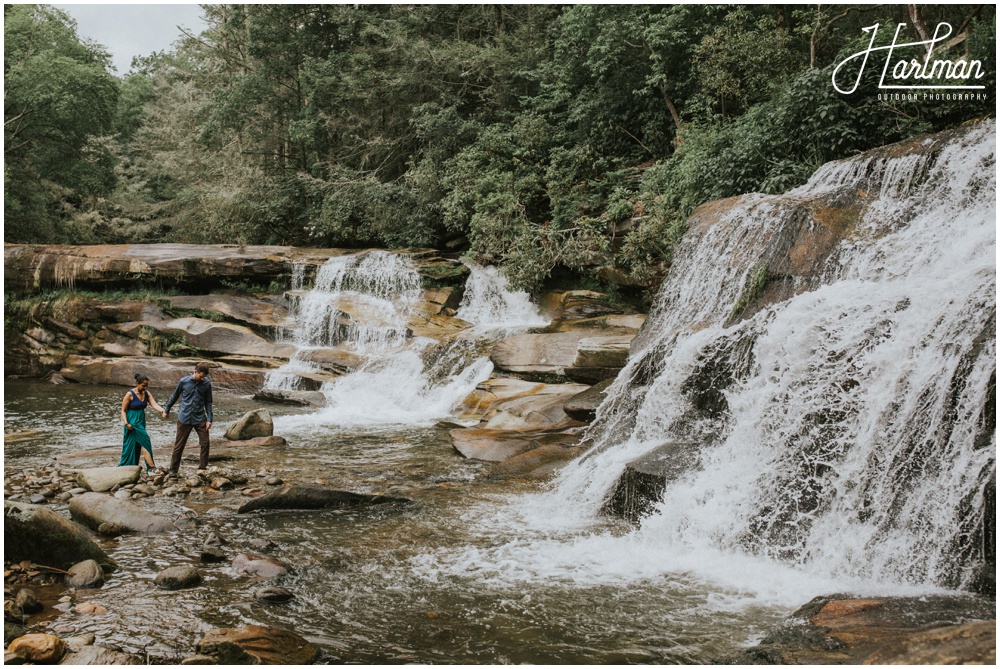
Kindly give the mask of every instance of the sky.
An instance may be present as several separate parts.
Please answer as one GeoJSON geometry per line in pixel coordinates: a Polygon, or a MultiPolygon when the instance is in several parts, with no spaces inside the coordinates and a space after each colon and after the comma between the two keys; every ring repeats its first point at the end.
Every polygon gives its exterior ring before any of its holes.
{"type": "Polygon", "coordinates": [[[51,5],[68,13],[77,23],[77,34],[82,38],[87,38],[102,45],[111,53],[113,63],[119,75],[123,75],[129,71],[133,56],[144,56],[156,51],[170,50],[174,42],[182,36],[178,26],[182,26],[197,34],[205,27],[198,4],[57,4],[51,5]]]}

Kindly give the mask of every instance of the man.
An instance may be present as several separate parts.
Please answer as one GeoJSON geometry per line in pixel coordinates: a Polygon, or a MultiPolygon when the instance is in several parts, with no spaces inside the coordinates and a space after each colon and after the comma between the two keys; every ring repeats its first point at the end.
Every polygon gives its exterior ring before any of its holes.
{"type": "Polygon", "coordinates": [[[192,374],[181,379],[165,406],[162,416],[166,418],[175,402],[180,399],[175,440],[168,476],[172,478],[177,477],[183,452],[192,429],[197,432],[200,446],[199,469],[207,469],[208,465],[210,445],[209,432],[213,420],[211,382],[208,378],[210,366],[205,362],[198,362],[192,374]]]}

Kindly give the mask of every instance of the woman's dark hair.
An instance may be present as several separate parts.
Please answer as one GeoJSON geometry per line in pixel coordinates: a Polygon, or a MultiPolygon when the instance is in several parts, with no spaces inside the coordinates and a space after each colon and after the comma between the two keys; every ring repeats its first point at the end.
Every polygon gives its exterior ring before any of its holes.
{"type": "Polygon", "coordinates": [[[144,381],[149,381],[149,377],[145,375],[140,373],[136,373],[134,376],[137,385],[143,382],[144,381]]]}

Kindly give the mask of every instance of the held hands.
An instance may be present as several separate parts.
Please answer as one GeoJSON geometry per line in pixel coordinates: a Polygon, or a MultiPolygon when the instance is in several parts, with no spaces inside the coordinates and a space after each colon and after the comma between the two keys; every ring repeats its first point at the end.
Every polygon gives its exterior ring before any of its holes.
{"type": "Polygon", "coordinates": [[[165,411],[161,411],[160,414],[163,419],[165,419],[168,417],[168,413],[164,410],[165,411]]]}

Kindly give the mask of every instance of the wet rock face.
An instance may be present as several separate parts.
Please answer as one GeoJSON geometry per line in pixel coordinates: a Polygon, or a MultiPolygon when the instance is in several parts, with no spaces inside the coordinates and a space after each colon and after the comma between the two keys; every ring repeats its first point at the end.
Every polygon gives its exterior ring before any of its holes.
{"type": "Polygon", "coordinates": [[[616,483],[602,508],[602,512],[636,523],[651,513],[662,499],[666,486],[696,465],[698,444],[683,442],[670,442],[656,448],[645,455],[629,463],[616,483]]]}
{"type": "MultiPolygon", "coordinates": [[[[6,650],[24,662],[29,662],[37,664],[56,664],[65,654],[67,650],[66,644],[57,636],[50,634],[27,634],[14,640],[6,650]]],[[[5,664],[8,663],[5,657],[5,664]]]]}
{"type": "Polygon", "coordinates": [[[69,506],[71,516],[79,522],[96,530],[106,523],[113,524],[116,528],[139,533],[156,533],[174,531],[178,529],[174,524],[165,518],[153,514],[132,503],[103,494],[90,492],[71,499],[69,506]]]}
{"type": "Polygon", "coordinates": [[[5,560],[29,560],[66,570],[82,560],[92,559],[107,568],[113,569],[116,565],[92,539],[85,528],[44,507],[16,502],[4,501],[4,542],[5,560]]]}
{"type": "Polygon", "coordinates": [[[66,576],[66,582],[68,586],[78,588],[100,588],[104,583],[104,572],[101,566],[95,560],[87,560],[74,565],[70,568],[66,576]]]}
{"type": "Polygon", "coordinates": [[[756,646],[736,654],[719,659],[720,663],[763,664],[995,664],[996,636],[995,603],[990,599],[973,596],[928,596],[916,598],[897,597],[873,599],[853,599],[840,595],[817,598],[791,615],[785,625],[770,634],[756,646]]]}
{"type": "Polygon", "coordinates": [[[201,575],[195,567],[179,566],[165,569],[158,573],[154,580],[155,585],[161,589],[170,590],[175,590],[197,586],[201,581],[201,575]]]}

